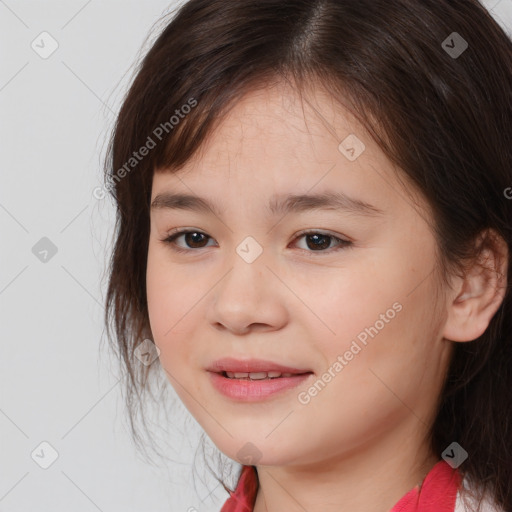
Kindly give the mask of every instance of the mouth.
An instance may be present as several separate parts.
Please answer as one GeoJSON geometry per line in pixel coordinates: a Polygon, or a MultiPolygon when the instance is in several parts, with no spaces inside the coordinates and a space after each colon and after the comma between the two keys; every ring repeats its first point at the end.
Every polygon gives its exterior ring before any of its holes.
{"type": "Polygon", "coordinates": [[[305,375],[311,374],[314,372],[292,373],[285,373],[277,371],[261,372],[233,372],[223,371],[221,372],[214,372],[219,374],[223,377],[230,379],[235,379],[253,381],[272,380],[282,378],[291,378],[300,376],[305,375]]]}
{"type": "Polygon", "coordinates": [[[237,360],[228,358],[226,359],[218,360],[207,369],[212,386],[225,397],[238,402],[260,402],[292,390],[302,384],[307,385],[314,372],[308,369],[295,368],[278,364],[273,362],[260,360],[237,360]]]}
{"type": "Polygon", "coordinates": [[[248,359],[222,358],[214,362],[206,369],[211,372],[223,374],[224,377],[231,378],[247,378],[257,380],[268,378],[278,378],[313,373],[311,369],[305,368],[292,367],[271,361],[259,359],[248,359]]]}

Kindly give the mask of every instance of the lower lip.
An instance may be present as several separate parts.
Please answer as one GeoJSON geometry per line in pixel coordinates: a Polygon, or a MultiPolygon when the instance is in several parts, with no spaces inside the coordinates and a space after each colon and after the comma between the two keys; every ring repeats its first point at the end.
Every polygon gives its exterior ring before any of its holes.
{"type": "Polygon", "coordinates": [[[299,375],[292,377],[281,377],[273,379],[251,380],[233,379],[225,377],[219,373],[209,372],[213,386],[222,394],[232,399],[243,401],[256,401],[265,399],[276,394],[296,387],[313,375],[312,373],[299,375]]]}

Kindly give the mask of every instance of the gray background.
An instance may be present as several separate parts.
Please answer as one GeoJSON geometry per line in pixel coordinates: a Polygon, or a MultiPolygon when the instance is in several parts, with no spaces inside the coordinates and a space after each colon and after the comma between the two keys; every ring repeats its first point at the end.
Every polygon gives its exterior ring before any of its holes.
{"type": "MultiPolygon", "coordinates": [[[[107,138],[139,54],[158,35],[154,23],[179,3],[162,0],[143,1],[0,1],[0,167],[0,333],[0,512],[65,511],[81,512],[180,511],[217,512],[228,495],[199,463],[198,474],[192,468],[201,428],[179,402],[176,406],[176,416],[163,425],[169,447],[165,454],[175,461],[155,467],[139,458],[128,434],[116,365],[105,346],[102,320],[106,283],[104,272],[111,244],[114,218],[111,201],[94,198],[93,189],[102,185],[101,168],[107,138]],[[39,52],[51,51],[51,44],[58,44],[57,50],[45,59],[30,46],[34,40],[39,52]],[[58,457],[46,470],[40,465],[51,462],[52,448],[58,457]]],[[[491,0],[483,2],[512,37],[512,0],[491,0]]]]}

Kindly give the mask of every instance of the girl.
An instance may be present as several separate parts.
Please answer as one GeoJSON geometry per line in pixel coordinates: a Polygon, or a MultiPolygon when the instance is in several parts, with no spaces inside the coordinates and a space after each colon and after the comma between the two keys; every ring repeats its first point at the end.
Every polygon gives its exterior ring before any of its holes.
{"type": "Polygon", "coordinates": [[[149,386],[151,375],[163,372],[181,400],[222,454],[242,465],[236,488],[231,489],[221,512],[298,512],[511,511],[512,505],[512,300],[509,281],[512,235],[512,42],[478,0],[191,0],[181,7],[146,55],[121,108],[109,146],[105,174],[119,213],[105,313],[109,338],[119,350],[126,377],[128,405],[149,386]]]}

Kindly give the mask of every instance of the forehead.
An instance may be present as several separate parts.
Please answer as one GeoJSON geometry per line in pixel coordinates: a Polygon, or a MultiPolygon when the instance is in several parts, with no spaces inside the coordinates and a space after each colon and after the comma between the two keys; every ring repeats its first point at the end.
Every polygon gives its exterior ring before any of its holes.
{"type": "Polygon", "coordinates": [[[210,133],[207,140],[183,168],[190,170],[203,167],[204,161],[235,161],[246,154],[257,152],[264,158],[279,161],[284,160],[311,163],[317,163],[328,160],[332,162],[332,156],[340,157],[337,149],[341,140],[351,133],[356,134],[368,144],[372,144],[363,126],[359,124],[349,111],[334,102],[332,96],[321,87],[314,89],[309,88],[300,95],[297,90],[286,84],[278,83],[271,87],[261,88],[247,93],[231,107],[228,113],[210,133]],[[318,150],[330,148],[329,154],[318,153],[318,150]]]}
{"type": "Polygon", "coordinates": [[[242,202],[259,197],[267,201],[271,196],[282,196],[286,194],[338,192],[375,206],[382,211],[395,209],[398,201],[410,202],[396,176],[394,167],[366,130],[351,113],[337,102],[322,88],[310,89],[301,96],[289,87],[281,84],[274,87],[257,90],[247,94],[233,106],[224,119],[212,130],[204,144],[186,164],[175,173],[170,169],[158,169],[153,180],[152,201],[159,194],[168,191],[219,197],[225,202],[242,202]]]}

